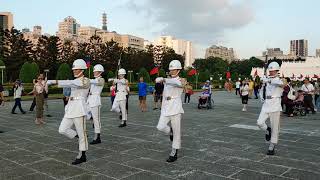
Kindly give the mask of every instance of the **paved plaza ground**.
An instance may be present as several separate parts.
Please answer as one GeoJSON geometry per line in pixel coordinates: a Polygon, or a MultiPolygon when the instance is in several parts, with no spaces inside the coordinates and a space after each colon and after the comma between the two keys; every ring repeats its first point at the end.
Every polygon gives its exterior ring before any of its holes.
{"type": "MultiPolygon", "coordinates": [[[[178,152],[179,160],[171,164],[165,162],[171,148],[169,138],[156,129],[160,111],[153,111],[151,105],[153,96],[148,96],[149,111],[142,114],[137,108],[137,96],[130,96],[128,127],[122,129],[118,128],[119,123],[118,116],[110,111],[110,98],[103,98],[102,117],[102,144],[90,146],[87,155],[87,162],[75,167],[71,164],[78,152],[77,139],[71,140],[58,134],[58,127],[63,116],[63,105],[62,100],[50,100],[50,108],[52,117],[46,119],[47,124],[43,126],[34,125],[35,112],[29,112],[25,115],[19,114],[15,115],[9,114],[12,103],[0,108],[0,130],[6,131],[0,135],[0,179],[7,180],[11,179],[24,180],[70,179],[75,180],[109,180],[113,179],[136,180],[163,180],[168,179],[191,180],[239,179],[248,180],[278,180],[293,179],[320,180],[320,113],[303,117],[289,118],[282,116],[280,141],[275,156],[265,156],[267,145],[264,141],[264,132],[257,130],[255,124],[261,105],[258,100],[249,100],[248,112],[241,112],[241,103],[240,98],[227,92],[220,91],[214,93],[215,105],[213,110],[198,110],[196,95],[192,99],[192,103],[184,105],[185,112],[182,124],[182,149],[178,152]]],[[[92,126],[88,120],[87,127],[90,141],[93,136],[92,126]]],[[[29,109],[30,101],[21,102],[25,110],[29,109]]]]}

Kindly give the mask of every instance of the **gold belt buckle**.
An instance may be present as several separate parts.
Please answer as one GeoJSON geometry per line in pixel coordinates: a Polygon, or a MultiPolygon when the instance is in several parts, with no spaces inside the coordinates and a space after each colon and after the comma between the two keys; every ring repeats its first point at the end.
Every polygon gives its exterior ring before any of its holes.
{"type": "Polygon", "coordinates": [[[169,96],[170,97],[166,97],[166,100],[170,100],[173,99],[169,96]]]}

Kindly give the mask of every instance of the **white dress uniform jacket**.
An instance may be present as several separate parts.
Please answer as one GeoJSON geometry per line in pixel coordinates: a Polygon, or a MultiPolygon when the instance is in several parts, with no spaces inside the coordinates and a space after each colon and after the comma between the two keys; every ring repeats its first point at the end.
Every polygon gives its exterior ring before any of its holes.
{"type": "Polygon", "coordinates": [[[117,90],[116,94],[115,101],[125,101],[126,99],[126,95],[128,94],[127,91],[127,86],[128,82],[127,80],[123,78],[124,79],[114,79],[114,83],[117,84],[117,90]]]}
{"type": "Polygon", "coordinates": [[[65,113],[64,118],[75,118],[85,116],[87,115],[87,105],[86,103],[89,91],[90,84],[90,80],[85,77],[81,77],[73,80],[58,80],[58,87],[70,87],[71,89],[71,94],[68,103],[65,108],[65,113]]]}
{"type": "Polygon", "coordinates": [[[105,81],[104,78],[100,77],[97,78],[89,80],[91,85],[90,90],[88,100],[89,107],[92,107],[101,106],[101,93],[103,89],[105,81]]]}
{"type": "Polygon", "coordinates": [[[175,77],[177,78],[165,78],[162,106],[161,113],[162,116],[170,116],[184,113],[182,106],[181,96],[183,92],[183,86],[180,80],[180,77],[175,77]]]}
{"type": "MultiPolygon", "coordinates": [[[[264,102],[262,107],[262,111],[266,113],[270,113],[275,112],[282,111],[281,102],[281,96],[283,92],[283,86],[282,88],[283,82],[279,77],[269,79],[269,82],[266,83],[266,99],[264,99],[264,102]]],[[[263,99],[263,88],[261,88],[261,92],[260,93],[261,99],[263,99]]]]}

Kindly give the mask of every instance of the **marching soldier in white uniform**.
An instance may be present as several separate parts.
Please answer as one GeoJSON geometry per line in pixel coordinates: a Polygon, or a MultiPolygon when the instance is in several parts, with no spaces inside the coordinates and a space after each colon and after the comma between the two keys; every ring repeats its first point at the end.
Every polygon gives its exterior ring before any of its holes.
{"type": "Polygon", "coordinates": [[[170,139],[172,142],[172,150],[168,159],[167,158],[167,162],[173,162],[177,160],[177,156],[178,150],[181,146],[181,117],[184,112],[182,105],[181,96],[183,91],[183,87],[185,83],[185,80],[180,78],[178,74],[182,68],[180,61],[176,60],[170,61],[169,67],[171,78],[164,78],[163,82],[164,82],[163,98],[160,118],[157,127],[157,129],[170,135],[170,139]],[[167,125],[171,121],[171,127],[167,125]]]}
{"type": "Polygon", "coordinates": [[[122,121],[120,125],[118,126],[121,128],[127,126],[126,122],[127,120],[127,116],[126,103],[128,92],[128,82],[125,78],[126,71],[124,70],[126,69],[119,69],[118,74],[118,79],[110,79],[107,81],[113,81],[116,85],[116,94],[113,105],[111,110],[115,112],[120,113],[121,111],[121,115],[120,116],[122,121]]]}
{"type": "Polygon", "coordinates": [[[75,138],[75,137],[79,139],[79,153],[74,162],[71,163],[74,165],[79,164],[86,161],[86,151],[88,150],[88,146],[86,130],[87,100],[88,95],[90,86],[90,80],[84,76],[84,71],[87,67],[85,61],[81,59],[78,59],[73,62],[73,66],[72,68],[74,76],[77,79],[71,80],[54,80],[49,81],[49,84],[58,84],[58,87],[71,87],[71,94],[68,103],[65,107],[65,113],[60,125],[59,129],[59,133],[64,135],[71,139],[75,138]],[[72,127],[74,125],[76,130],[73,130],[72,127]]]}
{"type": "Polygon", "coordinates": [[[105,81],[101,76],[101,75],[104,71],[104,67],[102,65],[98,64],[94,66],[93,71],[95,79],[91,79],[90,82],[91,85],[88,99],[88,103],[93,120],[94,128],[95,135],[93,141],[89,143],[92,144],[97,144],[101,143],[100,132],[101,134],[100,108],[101,110],[101,93],[103,89],[105,81]]]}
{"type": "Polygon", "coordinates": [[[275,146],[278,142],[278,139],[280,127],[280,112],[282,111],[281,102],[281,97],[283,90],[283,82],[279,77],[278,72],[280,69],[278,62],[271,62],[268,67],[269,75],[268,79],[267,77],[261,78],[264,84],[262,89],[261,87],[262,92],[260,94],[263,104],[257,123],[260,129],[266,131],[265,139],[269,142],[270,141],[269,147],[266,155],[275,155],[275,146]],[[266,121],[269,117],[271,127],[267,127],[266,121]]]}

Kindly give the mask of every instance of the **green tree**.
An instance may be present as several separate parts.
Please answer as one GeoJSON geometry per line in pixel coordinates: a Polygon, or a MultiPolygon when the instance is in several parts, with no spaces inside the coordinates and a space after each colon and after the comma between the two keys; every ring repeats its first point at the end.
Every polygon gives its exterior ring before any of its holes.
{"type": "Polygon", "coordinates": [[[164,69],[160,69],[159,72],[159,77],[166,77],[166,73],[164,69]]]}
{"type": "MultiPolygon", "coordinates": [[[[3,82],[7,82],[7,78],[6,71],[4,68],[3,73],[3,82]]],[[[0,66],[5,66],[4,62],[1,60],[1,56],[0,58],[0,66]]],[[[0,83],[2,79],[2,72],[1,71],[3,70],[0,69],[0,83]]]]}
{"type": "Polygon", "coordinates": [[[208,69],[207,68],[204,72],[200,72],[199,75],[199,82],[206,82],[204,81],[209,80],[210,76],[210,73],[208,69]]]}
{"type": "Polygon", "coordinates": [[[56,79],[61,80],[73,79],[72,78],[72,71],[70,67],[67,63],[64,63],[60,65],[56,74],[56,79]]]}
{"type": "Polygon", "coordinates": [[[36,79],[40,72],[39,67],[35,62],[32,62],[30,66],[31,68],[31,76],[34,78],[32,79],[36,79]]]}
{"type": "Polygon", "coordinates": [[[90,78],[90,79],[94,77],[93,72],[93,66],[91,65],[90,67],[85,70],[84,75],[89,78],[90,78]]]}
{"type": "Polygon", "coordinates": [[[27,83],[32,83],[34,78],[36,78],[37,72],[33,72],[36,70],[31,63],[27,62],[25,62],[22,66],[20,71],[19,78],[22,82],[27,83]]]}
{"type": "Polygon", "coordinates": [[[145,68],[141,68],[139,72],[139,77],[137,78],[143,77],[144,78],[144,82],[150,83],[151,79],[150,81],[150,76],[146,69],[145,68]]]}

